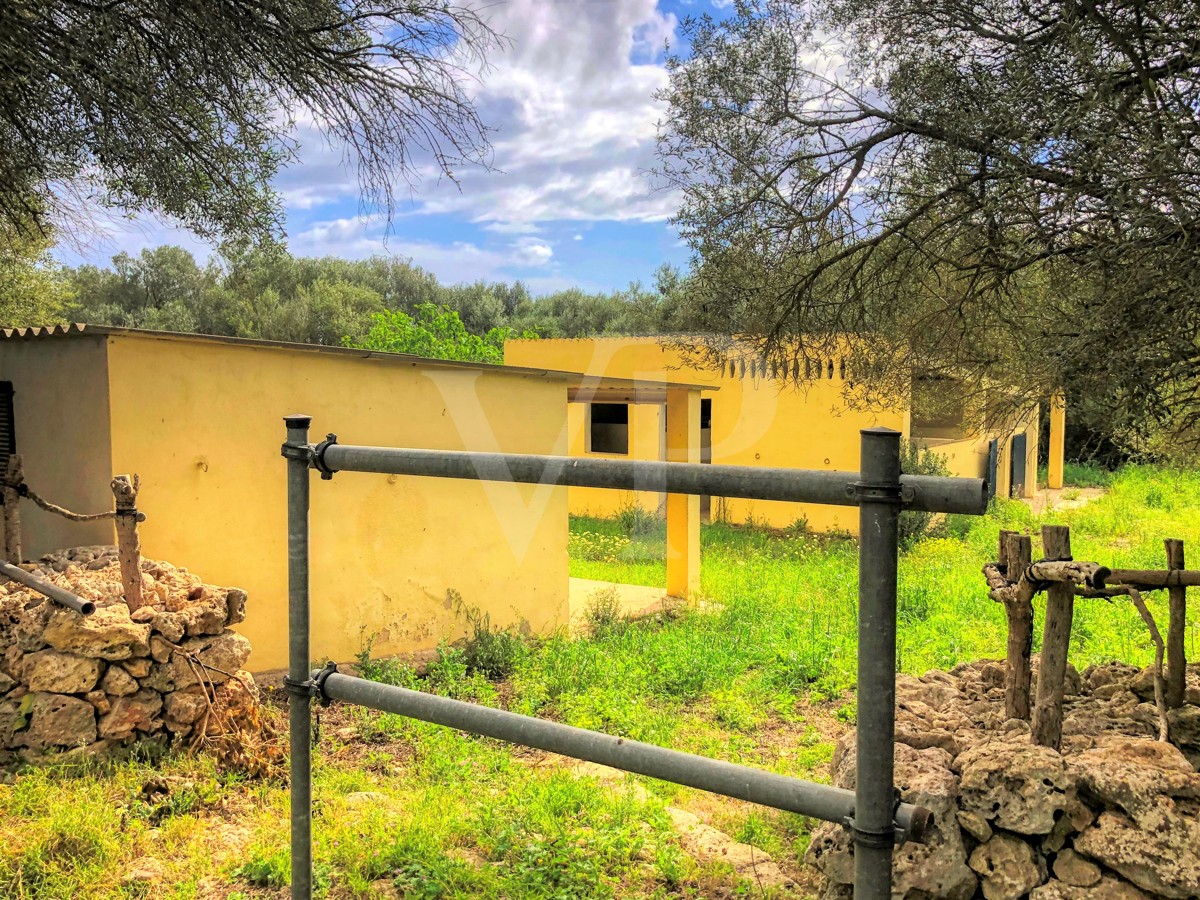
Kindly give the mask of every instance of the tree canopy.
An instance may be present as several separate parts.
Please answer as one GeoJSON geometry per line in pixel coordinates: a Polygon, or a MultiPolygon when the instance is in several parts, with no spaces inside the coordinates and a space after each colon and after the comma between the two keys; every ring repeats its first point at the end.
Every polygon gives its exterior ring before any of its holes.
{"type": "MultiPolygon", "coordinates": [[[[371,326],[365,337],[359,341],[345,340],[346,345],[364,349],[409,354],[430,358],[502,364],[504,356],[504,341],[516,335],[508,327],[492,327],[484,335],[469,332],[456,311],[428,303],[418,304],[414,316],[398,310],[372,314],[371,326]]],[[[524,332],[520,337],[537,337],[536,333],[524,332]]]]}
{"type": "MultiPolygon", "coordinates": [[[[202,265],[184,248],[163,246],[133,256],[119,253],[108,267],[85,265],[69,270],[47,265],[36,270],[56,299],[55,305],[0,307],[0,326],[31,325],[66,319],[86,323],[332,345],[369,346],[376,349],[433,355],[441,328],[452,328],[485,342],[481,347],[499,348],[505,336],[530,332],[546,337],[575,337],[605,334],[658,334],[684,330],[681,275],[667,266],[660,269],[653,289],[635,283],[621,291],[591,293],[573,288],[535,298],[521,282],[477,282],[446,285],[404,258],[377,256],[362,260],[293,257],[283,252],[250,249],[218,254],[202,265]]],[[[499,362],[497,355],[449,356],[499,362]]],[[[3,301],[4,257],[0,254],[0,297],[3,301]]],[[[475,345],[460,335],[449,342],[456,346],[475,345]]]]}
{"type": "Polygon", "coordinates": [[[1191,0],[739,0],[730,19],[695,18],[683,26],[691,56],[669,60],[668,112],[660,130],[660,173],[685,198],[676,221],[695,256],[694,314],[710,331],[743,334],[788,368],[795,357],[850,342],[858,371],[886,387],[920,370],[949,377],[989,401],[1028,402],[1061,387],[1119,427],[1168,426],[1178,434],[1200,423],[1200,230],[1200,7],[1191,0]]]}
{"type": "Polygon", "coordinates": [[[295,157],[295,124],[309,124],[343,149],[356,166],[365,201],[391,212],[397,182],[416,176],[424,157],[450,178],[459,165],[487,162],[487,136],[465,90],[464,79],[498,40],[474,7],[445,0],[407,0],[397,3],[368,0],[120,0],[28,0],[0,5],[0,226],[0,234],[38,239],[71,222],[90,201],[130,214],[145,211],[167,214],[206,238],[272,240],[281,234],[281,212],[271,185],[277,170],[295,157]]]}

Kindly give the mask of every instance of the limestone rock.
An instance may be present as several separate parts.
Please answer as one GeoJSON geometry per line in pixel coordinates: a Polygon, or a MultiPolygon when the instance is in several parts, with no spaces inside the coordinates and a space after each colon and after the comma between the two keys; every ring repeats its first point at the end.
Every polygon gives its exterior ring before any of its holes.
{"type": "Polygon", "coordinates": [[[1056,878],[1068,885],[1079,887],[1090,887],[1099,883],[1102,875],[1100,868],[1094,863],[1086,859],[1071,849],[1064,849],[1056,856],[1053,866],[1053,872],[1056,878]]]}
{"type": "MultiPolygon", "coordinates": [[[[667,812],[684,848],[691,854],[703,861],[719,861],[731,865],[740,877],[765,888],[790,888],[794,883],[764,851],[751,845],[733,840],[728,835],[705,823],[696,815],[679,809],[667,807],[667,812]]],[[[354,794],[349,794],[346,799],[349,803],[354,794]]]]}
{"type": "Polygon", "coordinates": [[[226,594],[227,617],[225,624],[230,626],[244,622],[246,614],[247,594],[244,590],[231,587],[226,594]]]}
{"type": "Polygon", "coordinates": [[[187,630],[186,622],[182,613],[164,612],[156,612],[151,622],[152,629],[160,634],[169,642],[178,643],[184,636],[187,630]]]}
{"type": "Polygon", "coordinates": [[[150,674],[151,666],[151,659],[143,657],[123,661],[119,664],[127,672],[135,678],[143,678],[150,674]]]}
{"type": "MultiPolygon", "coordinates": [[[[895,744],[895,779],[905,801],[923,806],[934,814],[934,826],[926,844],[907,843],[896,848],[893,855],[894,894],[898,897],[925,897],[966,900],[975,894],[977,879],[966,863],[966,850],[955,817],[958,780],[949,767],[950,755],[941,749],[916,750],[905,744],[895,744]]],[[[853,852],[849,836],[844,828],[834,823],[823,823],[814,832],[804,860],[820,869],[833,883],[850,884],[853,880],[853,852]]],[[[838,742],[833,763],[833,780],[838,787],[854,788],[855,735],[851,733],[838,742]]]]}
{"type": "Polygon", "coordinates": [[[1179,801],[1164,796],[1151,806],[1143,807],[1136,820],[1120,812],[1105,812],[1075,840],[1075,850],[1098,861],[1146,891],[1159,896],[1173,898],[1190,898],[1200,894],[1200,803],[1179,801]]]}
{"type": "Polygon", "coordinates": [[[152,660],[159,663],[164,663],[169,659],[175,648],[172,644],[158,635],[152,635],[149,640],[149,653],[152,660]]]}
{"type": "Polygon", "coordinates": [[[110,712],[100,718],[99,733],[101,737],[111,740],[123,740],[131,736],[135,730],[150,733],[156,729],[157,716],[163,705],[162,697],[156,691],[143,688],[133,695],[114,699],[110,712]]]}
{"type": "Polygon", "coordinates": [[[98,608],[93,615],[85,617],[69,609],[59,608],[53,611],[44,632],[45,641],[56,650],[75,653],[84,656],[109,660],[121,660],[146,655],[149,651],[150,625],[133,623],[124,604],[115,604],[110,606],[98,608]]]}
{"type": "Polygon", "coordinates": [[[169,662],[157,662],[152,664],[149,674],[138,681],[143,688],[148,688],[164,694],[176,690],[176,685],[174,679],[173,668],[169,662]]]}
{"type": "Polygon", "coordinates": [[[194,686],[189,688],[166,694],[164,698],[164,710],[166,715],[177,722],[190,725],[198,720],[208,707],[208,701],[204,694],[204,689],[199,686],[194,686]]]}
{"type": "Polygon", "coordinates": [[[111,705],[108,695],[102,690],[90,691],[85,695],[85,699],[101,714],[109,712],[111,705]]]}
{"type": "Polygon", "coordinates": [[[53,604],[37,595],[19,594],[0,598],[0,642],[13,645],[26,652],[38,650],[47,644],[43,636],[46,625],[54,608],[53,604]]]}
{"type": "Polygon", "coordinates": [[[177,687],[182,687],[197,683],[196,666],[197,661],[203,668],[204,676],[214,684],[219,684],[241,669],[249,657],[251,650],[250,642],[241,633],[226,631],[219,635],[204,637],[188,638],[180,646],[193,660],[182,654],[176,654],[171,658],[172,676],[177,687]]]}
{"type": "Polygon", "coordinates": [[[970,868],[981,876],[983,894],[986,900],[1015,900],[1024,896],[1042,881],[1042,873],[1032,847],[1020,838],[1008,834],[998,833],[974,850],[969,861],[970,868]]]}
{"type": "Polygon", "coordinates": [[[137,680],[124,669],[118,666],[110,666],[101,682],[101,687],[106,693],[116,696],[126,696],[136,693],[139,688],[137,680]]]}
{"type": "Polygon", "coordinates": [[[1193,748],[1200,748],[1200,705],[1188,705],[1182,708],[1170,711],[1168,716],[1169,732],[1170,741],[1178,745],[1193,748]]]}
{"type": "Polygon", "coordinates": [[[956,818],[960,827],[979,842],[985,842],[994,834],[986,818],[978,812],[970,812],[959,810],[956,814],[956,818]]]}
{"type": "Polygon", "coordinates": [[[100,676],[103,663],[98,659],[52,650],[42,650],[27,656],[23,668],[24,680],[31,691],[69,694],[76,693],[85,693],[94,689],[100,676]]]}
{"type": "Polygon", "coordinates": [[[1058,880],[1051,880],[1046,884],[1033,890],[1029,896],[1031,900],[1150,900],[1149,896],[1142,891],[1118,878],[1106,875],[1100,879],[1098,884],[1087,888],[1070,885],[1058,880]]]}
{"type": "Polygon", "coordinates": [[[224,595],[217,594],[207,596],[176,614],[183,624],[188,636],[217,635],[224,630],[228,612],[224,595]]]}
{"type": "Polygon", "coordinates": [[[1056,817],[1065,808],[1068,791],[1073,787],[1059,753],[1045,747],[992,740],[968,750],[954,761],[960,772],[960,805],[965,810],[979,813],[1002,829],[1028,835],[1048,834],[1054,827],[1056,817]]]}
{"type": "Polygon", "coordinates": [[[86,746],[95,741],[97,736],[96,714],[92,705],[85,700],[60,694],[48,693],[34,693],[31,697],[28,729],[24,736],[25,745],[33,749],[86,746]]]}
{"type": "Polygon", "coordinates": [[[1118,807],[1137,819],[1142,811],[1154,808],[1162,796],[1200,800],[1200,777],[1179,750],[1168,743],[1127,738],[1114,738],[1095,748],[1067,758],[1067,767],[1077,781],[1081,794],[1087,798],[1093,798],[1108,807],[1118,807]]]}

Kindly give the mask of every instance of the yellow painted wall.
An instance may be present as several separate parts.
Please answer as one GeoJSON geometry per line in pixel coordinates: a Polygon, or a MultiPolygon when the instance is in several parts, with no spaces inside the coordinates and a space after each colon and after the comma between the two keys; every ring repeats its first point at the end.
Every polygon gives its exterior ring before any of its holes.
{"type": "MultiPolygon", "coordinates": [[[[249,591],[248,617],[241,629],[255,645],[250,667],[261,671],[286,664],[286,498],[282,416],[289,413],[312,414],[314,441],[335,430],[346,443],[563,455],[567,449],[565,423],[566,389],[563,381],[509,373],[448,369],[396,361],[362,360],[342,355],[163,338],[113,336],[108,339],[113,465],[142,475],[143,551],[188,567],[212,583],[240,585],[249,591]]],[[[446,592],[457,589],[465,603],[486,609],[497,624],[526,621],[535,633],[567,623],[567,497],[564,488],[346,473],[324,482],[313,473],[311,529],[312,651],[316,657],[350,660],[374,634],[376,655],[427,649],[463,630],[446,592]]]]}
{"type": "Polygon", "coordinates": [[[951,475],[961,477],[987,478],[988,444],[993,437],[1000,440],[997,461],[997,473],[996,496],[1009,498],[1011,483],[1011,459],[1012,437],[1023,432],[1026,437],[1026,469],[1024,497],[1033,497],[1036,492],[1037,459],[1039,443],[1038,412],[1034,409],[1022,416],[1011,430],[991,432],[983,435],[966,436],[956,440],[914,437],[915,442],[942,456],[946,461],[951,475]]]}
{"type": "MultiPolygon", "coordinates": [[[[594,338],[507,341],[504,360],[511,365],[540,366],[602,376],[709,384],[720,390],[704,392],[701,397],[712,400],[712,463],[721,464],[855,471],[859,468],[859,429],[882,425],[908,433],[908,409],[901,404],[890,410],[863,411],[849,408],[844,399],[840,366],[835,364],[832,378],[813,379],[803,391],[785,381],[748,373],[701,369],[685,365],[680,355],[652,338],[594,338]]],[[[719,501],[714,498],[711,514],[739,524],[750,520],[782,528],[803,517],[816,530],[857,530],[857,509],[738,499],[719,501]]],[[[613,492],[608,506],[593,493],[571,488],[571,512],[610,513],[631,499],[613,492]]],[[[572,403],[571,454],[582,454],[586,406],[572,403]]],[[[650,442],[638,441],[636,458],[660,459],[648,452],[650,442]]],[[[641,422],[641,409],[661,407],[640,407],[633,415],[641,422]]]]}
{"type": "MultiPolygon", "coordinates": [[[[108,484],[115,473],[110,459],[109,406],[105,343],[101,337],[75,337],[57,341],[13,339],[0,341],[0,379],[14,384],[14,421],[17,452],[22,454],[26,483],[45,499],[81,513],[93,513],[113,508],[113,496],[108,484]]],[[[43,511],[27,500],[21,501],[23,555],[30,560],[57,548],[94,544],[111,544],[115,539],[111,520],[78,524],[43,511]]]]}

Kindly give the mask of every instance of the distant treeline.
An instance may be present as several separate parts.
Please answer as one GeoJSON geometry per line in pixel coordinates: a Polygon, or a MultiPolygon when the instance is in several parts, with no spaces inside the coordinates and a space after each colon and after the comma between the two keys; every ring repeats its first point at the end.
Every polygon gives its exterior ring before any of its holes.
{"type": "Polygon", "coordinates": [[[534,298],[522,282],[483,282],[444,285],[428,272],[402,258],[378,256],[367,259],[309,258],[254,252],[233,256],[217,256],[202,265],[183,247],[164,246],[135,255],[117,254],[110,267],[84,266],[59,270],[68,296],[60,318],[96,324],[322,344],[363,344],[374,325],[394,311],[419,317],[419,308],[431,305],[456,312],[469,333],[482,336],[499,328],[517,334],[533,332],[542,337],[575,337],[605,334],[671,333],[685,330],[680,273],[668,266],[661,267],[651,288],[635,283],[621,291],[594,294],[573,288],[534,298]]]}

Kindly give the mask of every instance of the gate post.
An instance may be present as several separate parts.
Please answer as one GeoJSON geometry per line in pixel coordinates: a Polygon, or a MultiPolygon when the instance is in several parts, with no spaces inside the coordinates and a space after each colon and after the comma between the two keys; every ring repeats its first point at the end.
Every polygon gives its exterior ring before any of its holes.
{"type": "Polygon", "coordinates": [[[856,763],[856,809],[851,828],[855,844],[855,870],[854,893],[856,900],[891,900],[892,856],[895,841],[894,746],[898,531],[901,498],[900,471],[900,433],[885,427],[861,430],[861,481],[857,484],[860,510],[860,543],[857,670],[858,696],[856,763]]]}
{"type": "Polygon", "coordinates": [[[310,900],[312,873],[311,840],[311,725],[308,687],[310,662],[309,639],[309,480],[310,454],[307,437],[312,418],[304,415],[285,416],[287,439],[281,451],[287,459],[288,590],[289,667],[286,683],[289,695],[289,756],[291,843],[291,900],[310,900]]]}

